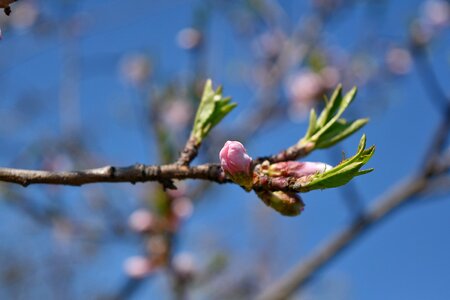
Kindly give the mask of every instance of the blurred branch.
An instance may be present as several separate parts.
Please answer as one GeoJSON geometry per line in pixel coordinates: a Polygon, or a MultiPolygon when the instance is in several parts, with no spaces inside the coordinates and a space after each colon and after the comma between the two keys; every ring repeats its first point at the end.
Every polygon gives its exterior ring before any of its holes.
{"type": "MultiPolygon", "coordinates": [[[[435,186],[435,180],[431,180],[423,174],[419,175],[405,180],[405,181],[394,185],[394,187],[378,200],[374,202],[377,204],[366,212],[361,214],[352,224],[330,239],[330,241],[316,250],[312,255],[302,261],[289,272],[261,293],[257,299],[261,300],[270,299],[285,299],[299,288],[303,286],[323,267],[334,259],[344,250],[353,243],[369,229],[412,199],[428,189],[430,185],[435,186]]],[[[444,171],[443,169],[439,169],[439,174],[444,171]]],[[[432,174],[438,176],[438,172],[432,174]]]]}
{"type": "Polygon", "coordinates": [[[114,300],[121,300],[128,299],[134,295],[137,290],[143,283],[145,279],[127,277],[125,282],[123,284],[119,289],[116,295],[112,296],[111,298],[107,298],[107,299],[114,300]]]}
{"type": "Polygon", "coordinates": [[[447,104],[450,100],[447,96],[440,84],[438,78],[437,74],[435,73],[425,49],[422,47],[411,47],[414,61],[419,75],[421,80],[420,81],[428,95],[431,102],[435,105],[437,110],[444,113],[444,114],[448,114],[448,109],[446,109],[447,104]]]}
{"type": "Polygon", "coordinates": [[[257,299],[261,300],[284,299],[306,284],[320,271],[320,269],[337,257],[341,252],[351,245],[370,228],[386,218],[389,215],[418,196],[422,196],[424,191],[430,191],[430,185],[435,186],[437,176],[442,174],[448,170],[450,165],[450,156],[446,153],[439,155],[442,151],[450,126],[450,103],[448,103],[445,108],[446,113],[431,142],[423,166],[417,175],[394,185],[386,194],[376,201],[374,206],[366,212],[363,212],[354,222],[333,237],[324,245],[320,247],[309,256],[298,264],[289,272],[276,281],[262,292],[257,299]]]}
{"type": "Polygon", "coordinates": [[[425,156],[430,158],[426,161],[428,165],[425,165],[426,170],[432,167],[437,152],[441,152],[450,129],[450,97],[447,96],[440,84],[437,76],[433,68],[426,52],[423,47],[412,47],[412,51],[414,60],[415,61],[418,73],[421,79],[420,81],[429,97],[430,101],[435,105],[437,110],[443,114],[443,121],[438,129],[437,129],[435,138],[425,156]]]}
{"type": "Polygon", "coordinates": [[[422,178],[412,178],[403,183],[398,185],[384,196],[377,202],[378,205],[358,217],[355,222],[331,238],[329,242],[315,250],[312,255],[303,260],[290,271],[263,291],[257,299],[261,300],[272,299],[285,299],[290,295],[303,286],[323,267],[330,262],[349,246],[368,229],[398,208],[414,195],[422,191],[426,188],[426,181],[422,178]]]}

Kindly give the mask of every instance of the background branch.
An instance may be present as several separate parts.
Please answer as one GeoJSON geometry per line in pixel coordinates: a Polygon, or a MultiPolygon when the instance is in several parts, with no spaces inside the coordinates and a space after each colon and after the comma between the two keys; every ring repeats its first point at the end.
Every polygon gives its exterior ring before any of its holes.
{"type": "MultiPolygon", "coordinates": [[[[330,239],[325,245],[321,246],[310,256],[304,259],[289,272],[260,293],[257,299],[264,300],[285,299],[292,294],[298,289],[302,287],[327,264],[337,257],[340,253],[353,243],[369,229],[374,225],[380,222],[404,205],[420,195],[424,195],[424,191],[431,191],[430,186],[434,188],[438,184],[446,183],[447,176],[442,176],[442,180],[433,177],[441,175],[449,169],[448,153],[441,154],[450,129],[450,103],[446,102],[446,96],[441,92],[433,93],[429,92],[434,96],[441,97],[440,102],[446,103],[445,112],[443,119],[437,129],[424,159],[423,167],[417,176],[407,179],[402,182],[396,184],[383,196],[379,199],[375,201],[374,207],[363,213],[354,220],[356,221],[330,239]]],[[[425,85],[427,89],[434,88],[440,88],[436,81],[432,84],[425,85]]],[[[426,69],[430,71],[429,65],[426,69]]]]}

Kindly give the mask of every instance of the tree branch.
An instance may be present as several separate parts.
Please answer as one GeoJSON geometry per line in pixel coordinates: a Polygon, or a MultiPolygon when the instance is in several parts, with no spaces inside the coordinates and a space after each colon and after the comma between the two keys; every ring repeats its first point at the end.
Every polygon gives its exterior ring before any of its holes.
{"type": "Polygon", "coordinates": [[[158,166],[149,166],[141,164],[137,164],[132,166],[122,167],[107,166],[99,168],[76,171],[70,171],[58,172],[4,168],[0,168],[0,181],[19,184],[25,187],[31,184],[48,184],[65,185],[80,186],[85,184],[107,182],[128,182],[134,184],[138,182],[158,181],[161,182],[172,179],[200,179],[213,181],[219,183],[223,183],[228,182],[218,164],[206,164],[193,167],[181,166],[173,164],[158,166]]]}
{"type": "Polygon", "coordinates": [[[303,260],[289,272],[282,277],[270,286],[259,295],[258,300],[266,300],[285,299],[299,288],[303,286],[325,265],[338,256],[343,250],[354,242],[368,229],[375,223],[379,222],[393,212],[412,197],[423,190],[427,187],[427,180],[418,176],[417,178],[412,178],[394,188],[378,201],[376,201],[377,205],[356,219],[354,223],[337,234],[326,244],[320,247],[309,257],[303,260]]]}
{"type": "Polygon", "coordinates": [[[274,155],[263,157],[258,158],[253,161],[254,165],[261,163],[266,160],[267,160],[271,163],[275,163],[287,161],[293,161],[302,158],[306,156],[313,150],[314,150],[314,146],[313,145],[303,144],[296,144],[274,155]]]}
{"type": "MultiPolygon", "coordinates": [[[[449,169],[450,162],[448,153],[442,151],[450,126],[450,114],[446,113],[431,142],[421,171],[416,176],[396,185],[388,192],[377,201],[375,206],[359,216],[352,224],[330,239],[328,243],[318,248],[310,257],[303,260],[289,272],[271,285],[258,296],[257,300],[266,300],[285,299],[299,288],[303,286],[323,267],[338,256],[344,249],[353,243],[367,230],[374,224],[379,222],[405,204],[409,202],[415,197],[426,191],[435,181],[430,179],[436,176],[441,175],[449,169]]],[[[447,104],[446,111],[450,111],[450,104],[447,104]]]]}
{"type": "Polygon", "coordinates": [[[187,166],[192,162],[198,154],[198,151],[201,144],[197,142],[196,138],[191,136],[187,141],[185,146],[181,153],[179,159],[178,157],[177,163],[178,165],[187,166]]]}
{"type": "MultiPolygon", "coordinates": [[[[49,184],[79,186],[86,184],[99,183],[128,182],[134,184],[138,182],[158,181],[164,184],[173,179],[197,179],[208,180],[220,183],[225,183],[229,181],[224,174],[219,164],[205,164],[192,167],[188,166],[190,162],[196,155],[197,147],[193,147],[188,140],[186,148],[176,163],[158,166],[159,165],[150,165],[138,164],[124,167],[106,166],[98,168],[75,171],[63,171],[59,172],[51,171],[18,169],[10,168],[0,168],[0,181],[19,184],[25,187],[31,184],[49,184]]],[[[279,153],[268,157],[262,157],[256,158],[253,162],[255,165],[264,161],[277,162],[289,160],[295,160],[306,155],[312,150],[311,147],[305,146],[294,145],[279,153]]]]}

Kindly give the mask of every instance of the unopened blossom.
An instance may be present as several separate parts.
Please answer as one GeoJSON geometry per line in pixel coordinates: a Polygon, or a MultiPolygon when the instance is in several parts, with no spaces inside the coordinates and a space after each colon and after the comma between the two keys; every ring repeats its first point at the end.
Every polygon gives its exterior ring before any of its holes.
{"type": "Polygon", "coordinates": [[[252,158],[248,155],[244,146],[240,142],[236,141],[227,141],[221,150],[219,156],[221,163],[222,168],[225,173],[235,182],[243,186],[248,189],[250,189],[252,184],[252,173],[251,168],[252,158]]]}
{"type": "Polygon", "coordinates": [[[304,209],[305,205],[301,198],[299,194],[280,191],[273,191],[275,192],[263,190],[256,193],[260,198],[266,205],[271,207],[283,215],[290,216],[295,216],[300,214],[304,209]]]}
{"type": "Polygon", "coordinates": [[[271,164],[268,169],[269,176],[282,177],[296,177],[298,178],[325,172],[331,170],[333,166],[320,162],[305,162],[289,161],[285,161],[287,162],[282,162],[271,164]]]}

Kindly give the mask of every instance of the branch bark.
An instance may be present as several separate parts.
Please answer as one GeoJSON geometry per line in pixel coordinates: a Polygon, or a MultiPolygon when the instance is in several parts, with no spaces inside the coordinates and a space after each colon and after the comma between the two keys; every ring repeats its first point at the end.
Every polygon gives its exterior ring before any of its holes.
{"type": "Polygon", "coordinates": [[[177,163],[178,165],[187,166],[193,161],[198,154],[199,148],[201,144],[202,143],[198,143],[196,139],[192,136],[191,136],[186,143],[186,144],[180,155],[179,160],[178,158],[177,163]]]}
{"type": "MultiPolygon", "coordinates": [[[[106,166],[98,168],[88,169],[77,171],[63,171],[59,172],[51,171],[19,169],[9,168],[0,168],[0,181],[19,184],[25,187],[31,184],[48,184],[63,185],[80,186],[85,184],[110,182],[108,183],[127,182],[134,184],[139,182],[157,181],[163,183],[166,187],[168,181],[175,179],[199,179],[222,183],[230,182],[223,173],[219,164],[206,164],[190,167],[189,164],[195,157],[197,153],[197,147],[191,147],[188,141],[186,151],[183,152],[178,161],[172,164],[162,165],[150,165],[138,164],[124,167],[106,166]]],[[[271,162],[277,162],[289,160],[295,160],[308,154],[312,150],[305,146],[300,146],[294,145],[273,156],[256,158],[253,163],[256,164],[268,160],[271,162]]]]}
{"type": "Polygon", "coordinates": [[[4,168],[0,168],[0,181],[19,184],[25,187],[31,184],[48,184],[80,186],[85,184],[107,182],[128,182],[134,184],[138,182],[158,181],[161,182],[172,179],[200,179],[213,181],[219,183],[223,183],[228,182],[218,164],[207,164],[190,167],[173,164],[158,166],[149,166],[141,164],[131,165],[133,166],[121,167],[107,166],[99,168],[76,171],[67,171],[59,172],[4,168]]]}

